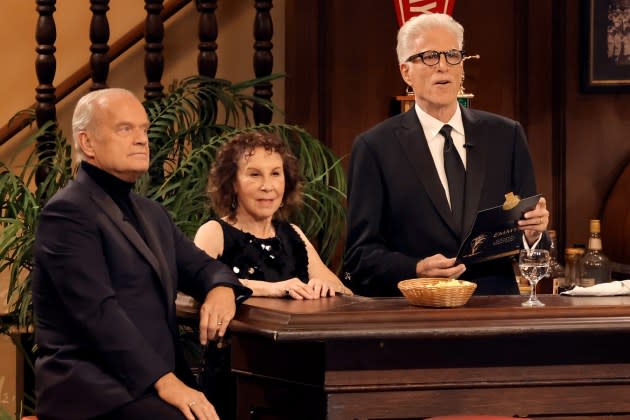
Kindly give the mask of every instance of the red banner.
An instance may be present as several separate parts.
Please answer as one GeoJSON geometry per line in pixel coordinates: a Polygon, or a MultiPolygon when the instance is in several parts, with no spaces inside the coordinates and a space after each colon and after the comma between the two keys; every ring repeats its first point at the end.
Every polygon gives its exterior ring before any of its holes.
{"type": "Polygon", "coordinates": [[[455,0],[392,0],[395,6],[399,27],[412,17],[425,13],[444,13],[450,15],[452,15],[455,0]]]}

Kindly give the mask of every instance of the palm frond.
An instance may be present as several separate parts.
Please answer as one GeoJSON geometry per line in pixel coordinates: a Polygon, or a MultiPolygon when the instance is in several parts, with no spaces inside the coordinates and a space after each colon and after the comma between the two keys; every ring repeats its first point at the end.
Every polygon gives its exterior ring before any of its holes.
{"type": "Polygon", "coordinates": [[[30,146],[30,151],[23,164],[16,164],[13,160],[8,163],[0,162],[0,229],[0,271],[9,271],[9,281],[7,301],[12,307],[20,326],[30,325],[32,321],[32,310],[30,289],[31,273],[33,267],[32,252],[40,211],[46,198],[51,196],[71,178],[71,151],[62,134],[53,123],[47,123],[26,140],[22,146],[26,149],[30,146]],[[34,145],[37,139],[48,138],[54,145],[49,149],[55,151],[39,161],[37,149],[34,145]],[[35,180],[38,170],[46,176],[36,187],[35,180]]]}

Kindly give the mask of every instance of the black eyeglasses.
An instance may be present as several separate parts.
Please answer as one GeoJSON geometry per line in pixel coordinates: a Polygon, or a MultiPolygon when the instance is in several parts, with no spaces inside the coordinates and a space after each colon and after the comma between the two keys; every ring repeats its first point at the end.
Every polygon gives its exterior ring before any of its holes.
{"type": "Polygon", "coordinates": [[[440,51],[430,50],[421,52],[410,56],[406,61],[411,62],[415,61],[416,59],[420,59],[425,65],[430,66],[434,66],[438,64],[440,60],[440,55],[444,55],[446,62],[451,65],[456,65],[463,61],[465,51],[461,50],[452,49],[447,51],[440,51]]]}

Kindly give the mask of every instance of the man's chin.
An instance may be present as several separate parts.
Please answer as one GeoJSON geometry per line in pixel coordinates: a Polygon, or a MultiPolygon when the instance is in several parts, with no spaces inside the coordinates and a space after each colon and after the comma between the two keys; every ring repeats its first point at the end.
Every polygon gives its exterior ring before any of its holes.
{"type": "Polygon", "coordinates": [[[142,165],[144,166],[129,169],[123,172],[123,171],[114,175],[127,182],[131,182],[132,183],[137,181],[141,177],[148,171],[148,165],[142,165]]]}
{"type": "Polygon", "coordinates": [[[147,165],[145,165],[133,171],[136,178],[137,179],[141,177],[143,175],[148,172],[149,166],[147,165]]]}

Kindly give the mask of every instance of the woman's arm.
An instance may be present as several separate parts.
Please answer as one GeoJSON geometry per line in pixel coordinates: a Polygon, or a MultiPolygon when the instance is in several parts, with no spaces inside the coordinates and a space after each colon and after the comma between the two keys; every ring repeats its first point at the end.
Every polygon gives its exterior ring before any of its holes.
{"type": "Polygon", "coordinates": [[[211,257],[216,259],[223,253],[224,247],[224,237],[221,225],[215,220],[211,220],[202,225],[197,231],[195,235],[194,242],[199,248],[203,250],[211,257]]]}
{"type": "Polygon", "coordinates": [[[276,297],[290,297],[297,300],[308,299],[316,299],[320,295],[315,294],[312,287],[304,283],[299,279],[295,277],[287,280],[276,282],[271,282],[258,280],[240,279],[241,283],[253,291],[253,296],[276,297]]]}
{"type": "Polygon", "coordinates": [[[340,294],[353,295],[352,291],[344,286],[340,279],[324,264],[320,256],[301,229],[295,225],[291,224],[292,228],[296,231],[305,244],[308,258],[308,267],[309,283],[317,294],[323,296],[340,294]]]}

